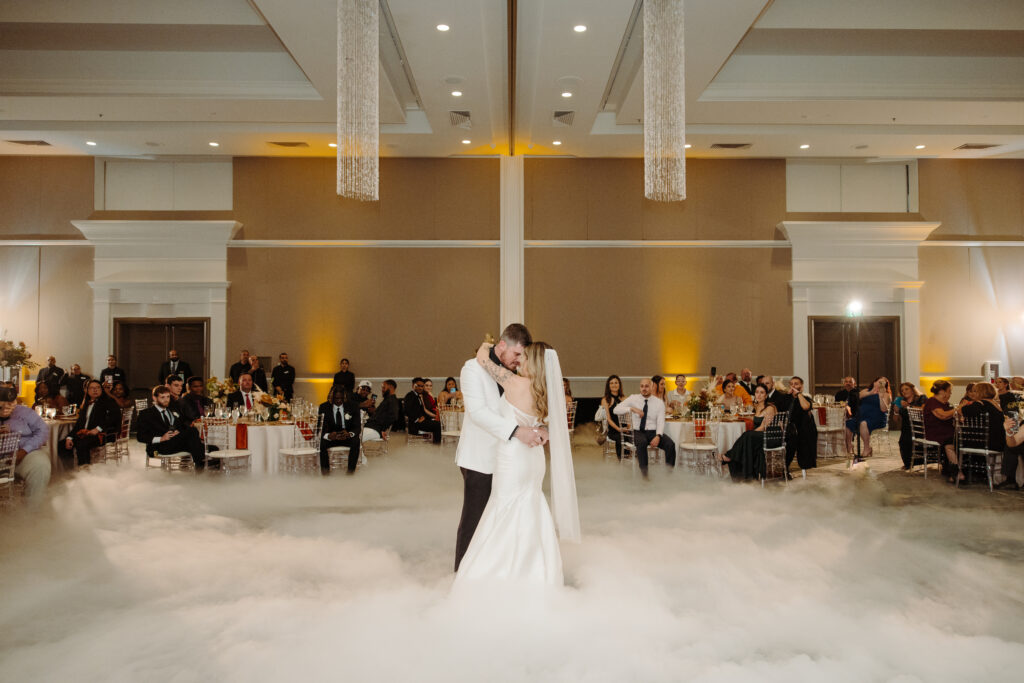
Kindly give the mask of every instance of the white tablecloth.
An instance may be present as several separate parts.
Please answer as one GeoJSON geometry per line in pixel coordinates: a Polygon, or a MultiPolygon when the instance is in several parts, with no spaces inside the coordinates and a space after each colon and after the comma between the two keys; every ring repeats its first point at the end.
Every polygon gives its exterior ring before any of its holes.
{"type": "MultiPolygon", "coordinates": [[[[746,429],[746,423],[742,421],[736,422],[724,422],[710,423],[713,429],[712,438],[718,449],[719,453],[723,454],[728,451],[746,429]]],[[[665,421],[665,433],[678,445],[685,441],[693,441],[694,437],[693,421],[665,421]]]]}
{"type": "Polygon", "coordinates": [[[49,436],[46,446],[48,450],[51,462],[51,466],[53,473],[57,473],[63,470],[62,462],[59,456],[59,452],[60,444],[70,435],[76,421],[66,420],[58,420],[44,419],[49,429],[49,436]]]}
{"type": "MultiPolygon", "coordinates": [[[[278,470],[278,454],[280,449],[292,447],[294,425],[275,425],[258,424],[247,426],[247,450],[251,451],[251,459],[252,475],[257,476],[277,475],[278,470]]],[[[236,436],[237,430],[235,426],[231,426],[229,430],[230,448],[236,448],[236,436]]]]}

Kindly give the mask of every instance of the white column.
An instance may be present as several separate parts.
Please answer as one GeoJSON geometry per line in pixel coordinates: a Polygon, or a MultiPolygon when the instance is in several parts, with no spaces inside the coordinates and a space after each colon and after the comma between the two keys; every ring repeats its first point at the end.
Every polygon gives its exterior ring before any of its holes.
{"type": "Polygon", "coordinates": [[[90,374],[94,377],[98,377],[100,371],[107,367],[106,358],[112,351],[113,346],[112,333],[113,324],[110,314],[109,290],[101,286],[97,288],[95,283],[90,283],[94,289],[94,301],[92,347],[92,365],[90,369],[83,368],[83,372],[90,374]]]}
{"type": "Polygon", "coordinates": [[[500,324],[502,328],[513,322],[525,323],[524,282],[524,164],[522,155],[500,158],[500,324]]]}
{"type": "Polygon", "coordinates": [[[903,328],[902,332],[903,374],[904,379],[917,384],[921,382],[920,353],[920,317],[919,308],[920,286],[913,288],[907,288],[902,291],[903,305],[902,322],[903,328]]]}
{"type": "Polygon", "coordinates": [[[806,287],[794,286],[791,289],[793,313],[793,364],[791,374],[805,378],[805,382],[810,382],[809,355],[809,337],[808,328],[809,308],[808,293],[806,287]]]}

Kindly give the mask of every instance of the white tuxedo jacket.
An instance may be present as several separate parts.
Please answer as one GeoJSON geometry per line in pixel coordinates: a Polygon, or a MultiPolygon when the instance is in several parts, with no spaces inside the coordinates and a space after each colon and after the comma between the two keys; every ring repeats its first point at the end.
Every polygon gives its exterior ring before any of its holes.
{"type": "Polygon", "coordinates": [[[464,418],[456,454],[456,464],[460,467],[493,475],[498,448],[508,441],[517,424],[514,418],[503,416],[499,403],[501,398],[498,385],[473,357],[465,363],[460,374],[460,382],[465,410],[464,418]]]}

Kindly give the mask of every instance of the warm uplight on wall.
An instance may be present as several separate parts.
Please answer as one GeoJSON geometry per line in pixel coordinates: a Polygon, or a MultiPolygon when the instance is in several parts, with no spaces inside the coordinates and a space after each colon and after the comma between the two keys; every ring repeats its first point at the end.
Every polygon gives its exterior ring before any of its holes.
{"type": "Polygon", "coordinates": [[[800,149],[805,150],[810,148],[810,145],[808,144],[801,144],[799,147],[800,149]]]}
{"type": "Polygon", "coordinates": [[[445,24],[438,24],[436,27],[437,30],[441,32],[446,32],[450,29],[449,25],[445,24]]]}
{"type": "Polygon", "coordinates": [[[926,146],[922,144],[920,145],[916,145],[915,148],[916,149],[918,150],[926,148],[924,147],[926,146]]]}
{"type": "Polygon", "coordinates": [[[555,140],[551,143],[555,146],[559,146],[563,143],[559,140],[555,140]]]}
{"type": "Polygon", "coordinates": [[[217,142],[212,142],[212,141],[207,144],[212,147],[219,147],[219,143],[217,142]]]}
{"type": "Polygon", "coordinates": [[[846,313],[848,317],[858,317],[862,315],[863,309],[863,304],[858,300],[852,300],[847,304],[846,309],[846,313]]]}

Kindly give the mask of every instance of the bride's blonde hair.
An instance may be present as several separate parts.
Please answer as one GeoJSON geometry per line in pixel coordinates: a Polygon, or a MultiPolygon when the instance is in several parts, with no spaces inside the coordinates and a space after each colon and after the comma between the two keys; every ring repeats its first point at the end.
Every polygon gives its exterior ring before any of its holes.
{"type": "Polygon", "coordinates": [[[535,341],[523,350],[523,363],[530,381],[530,389],[536,411],[541,422],[546,423],[548,416],[548,398],[546,394],[546,374],[545,351],[553,347],[541,341],[535,341]]]}

